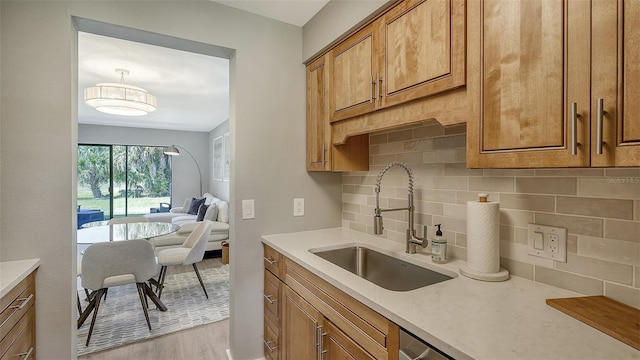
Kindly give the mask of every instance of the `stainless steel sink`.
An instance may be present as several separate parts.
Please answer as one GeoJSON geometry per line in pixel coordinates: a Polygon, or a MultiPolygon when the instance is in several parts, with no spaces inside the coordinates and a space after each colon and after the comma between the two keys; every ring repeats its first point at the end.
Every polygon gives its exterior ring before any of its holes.
{"type": "Polygon", "coordinates": [[[407,291],[430,285],[452,279],[453,277],[422,267],[407,262],[379,252],[366,247],[358,246],[349,246],[349,247],[327,250],[318,249],[310,251],[316,255],[377,285],[389,290],[398,291],[407,291]]]}

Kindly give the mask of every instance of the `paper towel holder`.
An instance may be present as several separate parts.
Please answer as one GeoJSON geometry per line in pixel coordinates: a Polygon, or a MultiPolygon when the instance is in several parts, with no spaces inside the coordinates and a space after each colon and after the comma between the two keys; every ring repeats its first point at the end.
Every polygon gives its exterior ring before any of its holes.
{"type": "MultiPolygon", "coordinates": [[[[466,265],[461,265],[459,268],[461,274],[467,277],[478,280],[485,281],[495,282],[504,281],[509,279],[509,271],[501,267],[500,266],[498,272],[486,272],[480,271],[473,269],[466,265]]],[[[483,193],[479,193],[478,195],[479,199],[478,202],[483,203],[487,203],[488,201],[489,194],[483,193]]],[[[467,233],[472,230],[468,228],[467,233]]]]}

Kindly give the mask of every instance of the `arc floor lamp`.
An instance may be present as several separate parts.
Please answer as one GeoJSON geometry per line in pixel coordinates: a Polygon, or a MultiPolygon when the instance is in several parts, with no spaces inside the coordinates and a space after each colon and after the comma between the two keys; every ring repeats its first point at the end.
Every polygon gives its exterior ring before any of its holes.
{"type": "Polygon", "coordinates": [[[201,170],[197,161],[191,152],[189,152],[186,148],[176,145],[170,145],[163,150],[164,154],[171,156],[179,156],[180,154],[179,148],[185,151],[188,155],[190,155],[197,167],[199,175],[200,192],[199,195],[200,196],[203,194],[202,189],[202,177],[201,170]]]}

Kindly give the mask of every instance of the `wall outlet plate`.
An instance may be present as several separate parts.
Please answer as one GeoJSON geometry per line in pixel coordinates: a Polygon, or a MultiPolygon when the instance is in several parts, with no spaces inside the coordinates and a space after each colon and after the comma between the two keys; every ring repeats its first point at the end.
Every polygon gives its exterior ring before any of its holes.
{"type": "Polygon", "coordinates": [[[566,228],[553,227],[549,226],[529,223],[528,226],[528,242],[527,246],[528,254],[566,263],[566,242],[567,232],[566,228]]]}

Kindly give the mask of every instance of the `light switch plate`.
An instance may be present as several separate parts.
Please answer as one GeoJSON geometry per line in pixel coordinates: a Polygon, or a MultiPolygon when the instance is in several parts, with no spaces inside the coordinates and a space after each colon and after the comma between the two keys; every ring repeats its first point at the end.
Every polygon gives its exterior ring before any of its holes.
{"type": "Polygon", "coordinates": [[[294,198],[294,201],[293,216],[304,216],[304,198],[294,198]]]}
{"type": "Polygon", "coordinates": [[[567,230],[564,228],[554,227],[536,224],[528,224],[528,244],[527,246],[528,254],[566,263],[566,242],[567,230]]]}
{"type": "Polygon", "coordinates": [[[252,199],[248,200],[242,200],[242,218],[245,219],[255,219],[255,215],[254,200],[252,199]]]}

